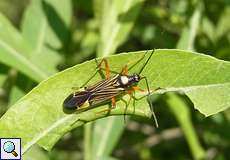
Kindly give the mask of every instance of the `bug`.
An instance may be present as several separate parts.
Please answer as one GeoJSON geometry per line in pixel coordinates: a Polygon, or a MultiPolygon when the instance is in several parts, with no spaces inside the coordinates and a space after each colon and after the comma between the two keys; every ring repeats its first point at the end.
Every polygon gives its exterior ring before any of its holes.
{"type": "MultiPolygon", "coordinates": [[[[64,100],[63,104],[64,108],[68,109],[69,110],[87,110],[94,107],[95,106],[106,102],[111,101],[112,107],[109,109],[114,109],[116,106],[116,98],[125,94],[129,94],[132,98],[136,99],[133,95],[134,91],[139,91],[143,92],[145,90],[143,90],[137,86],[138,84],[141,80],[145,80],[145,82],[147,87],[148,95],[147,93],[148,99],[150,95],[150,91],[147,79],[146,77],[140,75],[151,58],[154,52],[154,50],[153,50],[148,58],[141,68],[139,72],[131,75],[128,75],[128,68],[126,64],[125,67],[123,67],[121,72],[113,76],[110,76],[110,70],[109,65],[106,59],[102,59],[102,61],[98,64],[97,62],[97,68],[99,68],[104,61],[105,67],[105,79],[102,80],[98,82],[91,86],[85,87],[80,91],[75,92],[71,94],[64,100]]],[[[158,127],[158,125],[157,120],[153,111],[153,109],[152,104],[148,101],[149,104],[157,127],[158,127]]],[[[144,58],[146,54],[140,59],[140,61],[144,58]]],[[[86,83],[90,82],[88,80],[86,83]]]]}

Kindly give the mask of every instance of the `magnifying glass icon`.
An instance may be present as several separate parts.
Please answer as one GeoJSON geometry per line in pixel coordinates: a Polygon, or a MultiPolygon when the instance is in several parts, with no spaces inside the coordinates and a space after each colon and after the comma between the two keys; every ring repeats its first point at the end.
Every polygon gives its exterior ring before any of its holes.
{"type": "Polygon", "coordinates": [[[5,152],[13,154],[16,158],[18,155],[15,150],[15,146],[13,142],[9,141],[8,141],[3,144],[3,148],[5,152]]]}

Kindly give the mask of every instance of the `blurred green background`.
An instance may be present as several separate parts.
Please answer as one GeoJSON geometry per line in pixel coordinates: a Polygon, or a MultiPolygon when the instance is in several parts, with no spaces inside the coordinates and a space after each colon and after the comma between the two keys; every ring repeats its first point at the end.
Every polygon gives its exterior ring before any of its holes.
{"type": "MultiPolygon", "coordinates": [[[[230,0],[203,0],[199,1],[193,0],[117,0],[112,1],[100,0],[68,0],[64,1],[52,0],[0,0],[0,11],[2,15],[0,29],[0,47],[7,42],[20,51],[25,50],[30,54],[22,55],[46,74],[35,77],[28,71],[23,72],[15,63],[8,63],[11,56],[1,59],[0,64],[0,115],[4,114],[10,106],[36,86],[40,81],[57,72],[77,64],[96,57],[108,56],[109,54],[158,48],[177,48],[191,50],[210,55],[228,61],[230,57],[230,0]],[[13,37],[14,41],[6,41],[8,37],[13,37]],[[21,35],[25,41],[19,43],[21,35]],[[2,20],[11,21],[6,23],[2,20]]],[[[49,159],[53,160],[96,159],[126,160],[179,159],[192,159],[225,160],[230,159],[230,127],[229,123],[230,117],[229,109],[223,112],[207,118],[194,109],[192,104],[186,97],[171,94],[153,98],[155,111],[158,118],[160,127],[155,129],[152,120],[132,117],[125,123],[123,117],[119,117],[119,124],[115,124],[115,130],[110,129],[106,135],[99,127],[111,120],[111,117],[76,129],[64,136],[55,146],[50,153],[35,145],[26,155],[24,159],[44,160],[49,159]],[[180,113],[174,110],[172,106],[181,108],[180,113]],[[99,138],[104,144],[97,142],[99,138]]]]}

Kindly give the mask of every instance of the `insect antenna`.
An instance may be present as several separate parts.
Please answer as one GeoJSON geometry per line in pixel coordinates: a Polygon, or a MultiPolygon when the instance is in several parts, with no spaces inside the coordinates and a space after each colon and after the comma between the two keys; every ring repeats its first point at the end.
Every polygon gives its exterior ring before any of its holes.
{"type": "Polygon", "coordinates": [[[147,97],[147,101],[150,107],[151,112],[154,119],[155,125],[157,129],[159,127],[157,118],[154,111],[152,103],[150,99],[150,94],[151,96],[150,91],[150,89],[148,83],[148,81],[146,77],[142,77],[141,79],[144,79],[146,83],[148,93],[147,97]]]}
{"type": "MultiPolygon", "coordinates": [[[[144,79],[147,87],[148,92],[147,99],[149,105],[152,113],[152,115],[154,119],[156,128],[158,128],[159,127],[157,119],[154,111],[152,103],[150,99],[150,94],[151,96],[150,91],[150,89],[148,83],[148,81],[146,77],[141,77],[141,79],[144,79]]],[[[154,50],[152,50],[152,51],[146,62],[144,64],[140,70],[138,74],[140,75],[151,58],[154,52],[154,50]]]]}
{"type": "MultiPolygon", "coordinates": [[[[152,50],[151,55],[149,57],[140,70],[138,74],[140,75],[147,64],[151,58],[154,52],[154,50],[152,50]]],[[[147,55],[148,50],[146,53],[147,55]]]]}

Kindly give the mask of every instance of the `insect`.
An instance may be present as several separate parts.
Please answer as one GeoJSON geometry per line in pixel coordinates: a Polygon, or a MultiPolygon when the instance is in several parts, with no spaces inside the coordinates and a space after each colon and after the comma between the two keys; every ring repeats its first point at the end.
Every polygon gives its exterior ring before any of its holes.
{"type": "MultiPolygon", "coordinates": [[[[99,68],[104,61],[105,67],[105,79],[100,81],[93,85],[88,87],[84,87],[83,90],[75,92],[71,94],[64,100],[63,104],[64,108],[68,109],[69,110],[87,110],[99,104],[111,101],[112,107],[109,109],[114,109],[116,106],[116,98],[125,94],[129,94],[130,96],[131,97],[136,99],[133,95],[134,91],[139,91],[143,92],[145,90],[143,90],[137,86],[138,84],[141,80],[145,80],[145,81],[147,88],[148,93],[147,96],[151,95],[150,94],[150,91],[148,83],[147,78],[143,76],[144,77],[140,76],[140,75],[151,58],[154,52],[154,50],[153,50],[148,58],[141,68],[139,72],[131,75],[128,75],[128,69],[126,64],[122,69],[122,71],[114,76],[110,76],[110,70],[109,65],[106,59],[102,59],[102,61],[98,64],[97,62],[97,68],[99,68]]],[[[156,124],[156,126],[158,126],[157,121],[155,115],[153,111],[152,104],[148,101],[152,111],[156,124]]],[[[137,62],[138,63],[146,56],[146,54],[137,62]]]]}

